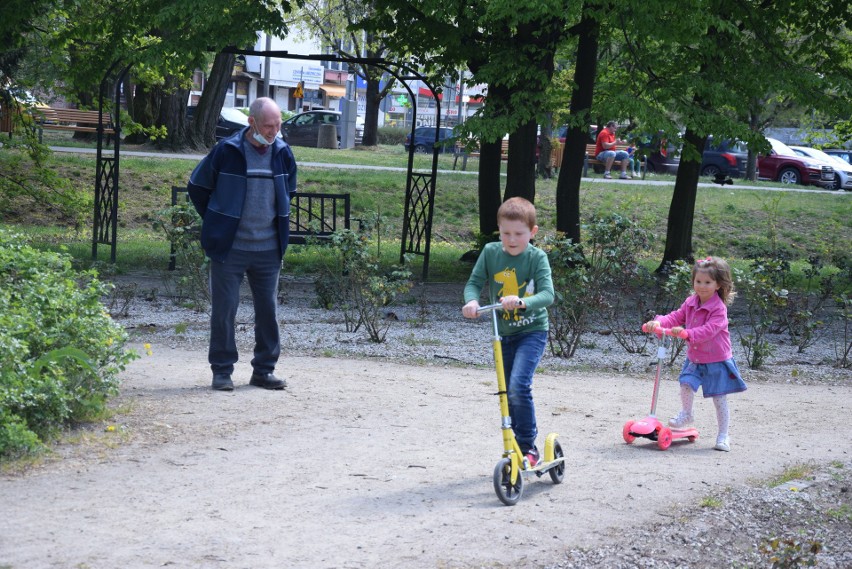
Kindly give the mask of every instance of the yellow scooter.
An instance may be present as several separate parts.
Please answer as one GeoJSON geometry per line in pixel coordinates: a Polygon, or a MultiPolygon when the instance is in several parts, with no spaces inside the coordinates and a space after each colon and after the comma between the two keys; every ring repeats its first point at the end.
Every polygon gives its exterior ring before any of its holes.
{"type": "Polygon", "coordinates": [[[534,473],[538,478],[549,472],[554,484],[559,484],[564,480],[565,466],[565,457],[561,446],[557,439],[558,433],[550,433],[546,436],[543,457],[535,466],[531,466],[527,458],[523,455],[512,430],[512,422],[509,412],[507,389],[503,360],[501,340],[498,330],[497,310],[502,308],[500,302],[478,308],[478,314],[491,311],[493,331],[492,344],[496,369],[504,450],[502,457],[495,467],[493,475],[494,490],[502,503],[510,506],[516,504],[522,496],[524,487],[524,477],[534,473]]]}

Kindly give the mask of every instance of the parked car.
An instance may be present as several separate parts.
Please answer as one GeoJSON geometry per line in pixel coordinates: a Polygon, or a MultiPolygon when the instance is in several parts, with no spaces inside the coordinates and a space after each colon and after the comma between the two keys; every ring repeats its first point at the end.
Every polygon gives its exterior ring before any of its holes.
{"type": "Polygon", "coordinates": [[[833,189],[838,190],[844,190],[848,191],[852,190],[852,166],[841,159],[830,155],[822,151],[813,148],[798,146],[790,146],[797,154],[818,160],[831,166],[834,170],[836,175],[833,189]]]}
{"type": "MultiPolygon", "coordinates": [[[[407,152],[412,145],[413,145],[415,152],[424,153],[431,153],[434,147],[436,138],[436,126],[425,126],[423,127],[417,127],[414,131],[413,143],[412,144],[411,132],[407,133],[403,144],[407,152]]],[[[438,134],[438,141],[440,143],[453,136],[453,129],[449,127],[440,127],[438,134]]],[[[448,148],[446,144],[439,144],[439,152],[452,151],[452,144],[448,148]]]]}
{"type": "MultiPolygon", "coordinates": [[[[230,107],[222,107],[216,127],[215,136],[216,140],[225,138],[241,130],[249,124],[247,116],[238,109],[230,107]]],[[[187,107],[187,119],[191,119],[196,108],[194,105],[187,107]]]]}
{"type": "MultiPolygon", "coordinates": [[[[282,123],[281,132],[287,142],[291,145],[317,147],[318,143],[320,126],[324,124],[332,124],[336,126],[338,146],[339,148],[342,134],[342,113],[338,111],[322,110],[313,110],[297,114],[289,118],[282,123]]],[[[356,131],[355,136],[357,142],[363,138],[363,123],[359,124],[356,116],[356,131]]]]}
{"type": "Polygon", "coordinates": [[[723,139],[717,142],[710,136],[705,144],[700,171],[701,176],[715,177],[719,175],[742,178],[746,175],[748,152],[743,144],[729,139],[723,139]]]}
{"type": "Polygon", "coordinates": [[[646,163],[646,173],[654,173],[676,175],[679,167],[680,155],[679,144],[674,143],[661,134],[650,136],[641,136],[637,137],[629,136],[630,141],[637,140],[637,156],[646,163]]]}
{"type": "Polygon", "coordinates": [[[848,163],[852,164],[852,150],[840,149],[824,149],[823,152],[827,154],[841,159],[848,163]]]}
{"type": "Polygon", "coordinates": [[[790,184],[815,185],[823,187],[833,187],[835,180],[835,173],[833,167],[810,158],[797,155],[795,151],[777,139],[766,137],[771,146],[770,154],[758,156],[758,164],[759,178],[763,180],[777,181],[783,183],[790,184]]]}

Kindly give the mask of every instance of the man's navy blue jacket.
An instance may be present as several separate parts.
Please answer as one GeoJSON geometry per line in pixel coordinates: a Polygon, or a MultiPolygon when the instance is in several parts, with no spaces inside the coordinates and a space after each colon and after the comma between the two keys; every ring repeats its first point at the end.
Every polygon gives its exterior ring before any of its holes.
{"type": "MultiPolygon", "coordinates": [[[[209,258],[214,261],[224,261],[232,247],[241,216],[247,189],[247,165],[243,140],[248,127],[241,131],[219,142],[192,172],[187,188],[190,199],[202,219],[201,245],[209,258]]],[[[283,258],[289,238],[289,221],[291,198],[296,192],[297,174],[296,162],[290,146],[279,137],[270,148],[272,155],[271,163],[277,213],[277,224],[280,253],[283,258]]]]}

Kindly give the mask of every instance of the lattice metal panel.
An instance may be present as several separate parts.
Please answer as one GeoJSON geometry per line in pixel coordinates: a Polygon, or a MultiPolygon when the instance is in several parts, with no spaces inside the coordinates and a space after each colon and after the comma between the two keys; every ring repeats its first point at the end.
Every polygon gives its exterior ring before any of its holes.
{"type": "Polygon", "coordinates": [[[117,198],[115,190],[114,177],[115,161],[111,158],[102,158],[97,178],[95,200],[94,237],[97,243],[112,245],[114,236],[113,234],[114,216],[117,209],[117,198]]]}
{"type": "Polygon", "coordinates": [[[424,256],[423,274],[425,279],[428,274],[428,267],[430,248],[432,220],[435,189],[435,176],[427,173],[412,173],[406,194],[405,214],[403,232],[402,255],[409,253],[424,256]]]}

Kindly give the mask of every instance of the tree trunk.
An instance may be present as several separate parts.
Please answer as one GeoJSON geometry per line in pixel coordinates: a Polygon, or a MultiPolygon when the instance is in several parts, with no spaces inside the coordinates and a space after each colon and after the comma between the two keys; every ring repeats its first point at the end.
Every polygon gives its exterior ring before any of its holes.
{"type": "Polygon", "coordinates": [[[160,142],[159,146],[172,149],[181,149],[185,147],[187,142],[187,132],[186,109],[189,90],[179,87],[181,80],[173,76],[168,76],[162,94],[157,122],[157,126],[166,126],[167,132],[165,139],[160,142]]]}
{"type": "Polygon", "coordinates": [[[480,235],[490,237],[496,234],[498,230],[497,223],[497,211],[502,203],[500,190],[501,184],[500,176],[501,162],[501,141],[488,143],[482,142],[480,146],[479,174],[478,179],[478,188],[480,223],[480,235]]]}
{"type": "MultiPolygon", "coordinates": [[[[232,76],[236,55],[231,53],[218,53],[214,59],[211,71],[188,130],[187,145],[198,149],[209,148],[215,144],[215,131],[218,120],[232,76]]],[[[182,109],[182,117],[186,116],[186,108],[187,102],[185,96],[182,109]]],[[[186,122],[183,118],[181,122],[186,122]]]]}
{"type": "MultiPolygon", "coordinates": [[[[132,109],[130,113],[134,121],[140,125],[146,127],[153,126],[156,122],[159,112],[159,101],[158,92],[154,92],[146,85],[142,83],[137,83],[135,87],[131,101],[128,106],[132,109]]],[[[131,144],[142,144],[148,141],[148,137],[144,134],[140,133],[126,135],[124,142],[131,144]]]]}
{"type": "Polygon", "coordinates": [[[581,243],[579,197],[584,158],[588,135],[588,118],[592,104],[596,73],[600,25],[594,17],[585,12],[578,28],[577,62],[575,76],[575,86],[572,92],[570,111],[572,117],[582,119],[581,123],[574,122],[567,132],[563,153],[563,159],[557,182],[556,193],[556,216],[557,230],[576,243],[581,243]]]}
{"type": "Polygon", "coordinates": [[[533,118],[509,136],[507,175],[506,187],[504,195],[504,201],[512,197],[523,197],[534,204],[535,198],[535,175],[536,167],[535,154],[537,121],[533,118]]]}
{"type": "MultiPolygon", "coordinates": [[[[700,174],[700,160],[682,158],[679,165],[674,191],[668,217],[666,244],[663,259],[656,272],[667,272],[669,265],[678,260],[685,260],[691,263],[694,259],[694,253],[692,245],[692,239],[695,205],[697,193],[697,186],[700,174]]],[[[704,149],[706,138],[687,128],[684,138],[685,144],[694,146],[697,151],[697,156],[701,156],[704,149]]]]}
{"type": "Polygon", "coordinates": [[[552,147],[551,140],[553,135],[552,130],[552,113],[547,113],[544,122],[541,126],[541,133],[537,143],[539,154],[537,164],[537,175],[545,179],[553,178],[552,147]]]}
{"type": "Polygon", "coordinates": [[[373,74],[368,74],[366,82],[365,105],[365,114],[364,129],[362,137],[362,146],[374,146],[378,145],[378,122],[379,110],[383,95],[380,91],[380,77],[373,77],[373,74]]]}

